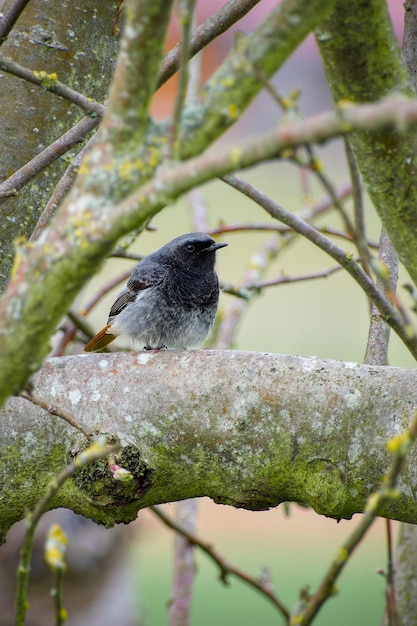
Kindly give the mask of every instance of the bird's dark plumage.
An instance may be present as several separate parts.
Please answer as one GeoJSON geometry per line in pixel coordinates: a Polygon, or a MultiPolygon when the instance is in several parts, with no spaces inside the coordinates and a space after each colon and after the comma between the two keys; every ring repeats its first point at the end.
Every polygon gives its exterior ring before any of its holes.
{"type": "Polygon", "coordinates": [[[216,250],[228,244],[217,243],[206,234],[197,232],[177,237],[155,252],[148,255],[135,267],[126,285],[114,303],[110,311],[107,325],[85,345],[85,351],[96,351],[102,349],[118,335],[126,335],[139,342],[147,349],[167,348],[176,349],[197,347],[201,345],[211,328],[216,314],[219,294],[218,278],[214,268],[216,250]]]}

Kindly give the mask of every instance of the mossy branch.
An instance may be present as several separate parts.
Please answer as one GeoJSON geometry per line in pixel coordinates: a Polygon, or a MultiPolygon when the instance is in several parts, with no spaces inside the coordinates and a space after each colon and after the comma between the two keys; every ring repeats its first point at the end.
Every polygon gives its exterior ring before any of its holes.
{"type": "MultiPolygon", "coordinates": [[[[326,73],[335,102],[345,99],[356,102],[368,102],[378,100],[394,92],[410,95],[415,93],[389,18],[387,3],[383,0],[372,0],[365,5],[359,0],[342,0],[336,4],[328,20],[323,23],[317,37],[326,73]]],[[[385,228],[401,260],[412,277],[417,283],[417,249],[415,243],[415,225],[417,221],[417,189],[414,183],[417,171],[417,137],[416,128],[404,133],[404,128],[395,128],[380,133],[358,132],[351,135],[350,142],[369,194],[385,228]]]]}
{"type": "MultiPolygon", "coordinates": [[[[385,443],[408,427],[417,405],[417,371],[397,368],[359,365],[309,358],[226,351],[169,351],[156,354],[144,353],[88,355],[50,359],[33,379],[35,395],[84,421],[90,431],[107,433],[122,445],[113,462],[133,475],[128,484],[113,480],[106,465],[94,465],[94,471],[79,473],[63,486],[53,504],[67,507],[107,525],[136,518],[137,510],[151,505],[205,495],[220,503],[255,510],[269,509],[284,501],[302,501],[321,514],[344,519],[364,510],[368,496],[378,489],[392,462],[385,443]]],[[[11,398],[0,416],[0,477],[3,487],[0,515],[3,531],[37,501],[47,481],[65,468],[70,457],[85,446],[85,440],[68,424],[21,398],[11,398]]],[[[415,453],[413,448],[403,467],[398,484],[399,496],[386,504],[380,515],[417,524],[415,453]]]]}

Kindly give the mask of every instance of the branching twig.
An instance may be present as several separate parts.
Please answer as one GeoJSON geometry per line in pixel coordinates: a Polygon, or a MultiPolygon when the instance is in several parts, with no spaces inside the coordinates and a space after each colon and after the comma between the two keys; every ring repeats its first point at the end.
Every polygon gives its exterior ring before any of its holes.
{"type": "Polygon", "coordinates": [[[296,217],[253,186],[237,177],[229,176],[222,178],[225,182],[251,198],[261,206],[274,218],[283,222],[317,246],[342,265],[361,287],[367,296],[372,299],[387,322],[395,331],[413,355],[417,358],[417,335],[410,332],[410,327],[404,324],[402,317],[387,298],[374,284],[356,261],[345,251],[326,238],[306,222],[296,217]]]}
{"type": "MultiPolygon", "coordinates": [[[[324,171],[321,163],[311,143],[306,143],[303,147],[304,151],[295,150],[290,157],[290,160],[302,168],[307,168],[314,173],[330,197],[333,206],[337,209],[343,220],[348,235],[355,240],[355,234],[353,226],[349,217],[339,200],[337,192],[332,183],[324,171]]],[[[267,78],[259,66],[255,70],[257,76],[260,81],[274,100],[285,112],[293,117],[301,118],[298,106],[298,92],[294,95],[287,98],[282,97],[277,91],[273,85],[267,78]]]]}
{"type": "Polygon", "coordinates": [[[194,535],[188,532],[166,515],[160,507],[153,505],[150,509],[164,524],[176,532],[180,534],[192,544],[200,549],[216,563],[220,570],[220,579],[225,585],[229,576],[235,576],[263,594],[277,608],[288,622],[289,616],[289,612],[287,609],[271,590],[260,581],[250,576],[225,560],[210,544],[205,542],[194,535]]]}

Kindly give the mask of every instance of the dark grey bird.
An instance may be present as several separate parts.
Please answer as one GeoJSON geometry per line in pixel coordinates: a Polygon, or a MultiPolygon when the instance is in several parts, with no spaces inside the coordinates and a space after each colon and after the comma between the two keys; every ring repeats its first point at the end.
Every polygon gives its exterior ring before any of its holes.
{"type": "Polygon", "coordinates": [[[146,350],[163,349],[183,349],[200,347],[213,325],[217,310],[219,295],[219,282],[215,269],[216,251],[228,244],[217,243],[209,236],[204,233],[196,232],[177,237],[158,250],[145,257],[134,269],[128,281],[111,308],[106,326],[85,345],[85,352],[99,351],[120,335],[127,335],[136,342],[141,342],[146,350]]]}

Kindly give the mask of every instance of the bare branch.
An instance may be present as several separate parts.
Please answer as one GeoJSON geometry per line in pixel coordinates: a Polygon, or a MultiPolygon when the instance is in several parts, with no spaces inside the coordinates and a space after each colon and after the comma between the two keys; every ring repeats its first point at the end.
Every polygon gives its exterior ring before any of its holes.
{"type": "Polygon", "coordinates": [[[0,46],[6,40],[13,27],[17,21],[30,0],[14,0],[14,1],[7,14],[3,16],[0,22],[0,46]]]}
{"type": "Polygon", "coordinates": [[[75,126],[65,133],[54,142],[37,155],[11,176],[0,185],[0,199],[6,195],[13,195],[31,180],[56,160],[62,156],[69,150],[85,139],[85,137],[97,127],[100,121],[99,117],[84,117],[75,126]]]}
{"type": "MultiPolygon", "coordinates": [[[[192,36],[190,44],[190,57],[192,57],[200,51],[216,38],[226,31],[248,13],[261,0],[230,0],[202,24],[196,28],[192,36]]],[[[164,84],[178,69],[180,65],[182,46],[181,42],[168,53],[163,61],[158,82],[158,88],[164,84]]]]}
{"type": "Polygon", "coordinates": [[[0,69],[53,93],[80,107],[87,113],[96,114],[102,117],[105,107],[101,104],[94,101],[64,84],[60,82],[55,74],[48,74],[44,71],[36,71],[30,70],[24,67],[4,56],[0,54],[0,69]]]}
{"type": "Polygon", "coordinates": [[[227,584],[229,576],[233,576],[239,579],[258,591],[270,601],[287,621],[289,617],[289,612],[283,604],[267,585],[265,585],[262,580],[258,580],[250,576],[235,566],[225,560],[223,556],[209,543],[199,538],[192,532],[177,523],[164,513],[161,507],[154,506],[149,508],[164,524],[186,539],[192,545],[197,547],[211,559],[218,567],[220,571],[220,578],[223,583],[227,584]]]}
{"type": "MultiPolygon", "coordinates": [[[[386,321],[380,313],[374,304],[371,313],[371,320],[364,362],[368,364],[386,365],[388,362],[388,349],[390,332],[390,328],[386,321]]],[[[377,279],[376,287],[380,290],[386,293],[388,297],[395,293],[398,276],[398,256],[383,228],[381,232],[379,251],[379,260],[383,265],[381,272],[386,274],[385,281],[380,278],[377,279]]],[[[396,300],[391,297],[392,302],[396,300]]]]}
{"type": "Polygon", "coordinates": [[[166,148],[166,158],[175,160],[179,160],[180,150],[179,140],[181,119],[187,94],[187,89],[189,78],[188,62],[190,58],[190,43],[191,31],[194,19],[196,0],[178,0],[179,14],[179,20],[181,27],[181,49],[180,68],[178,86],[173,114],[171,119],[166,148]]]}

